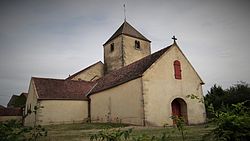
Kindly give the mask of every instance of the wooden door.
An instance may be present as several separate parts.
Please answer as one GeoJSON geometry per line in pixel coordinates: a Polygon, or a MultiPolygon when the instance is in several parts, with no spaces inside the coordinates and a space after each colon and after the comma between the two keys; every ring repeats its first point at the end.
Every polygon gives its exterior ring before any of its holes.
{"type": "MultiPolygon", "coordinates": [[[[181,104],[176,100],[175,100],[171,103],[172,109],[172,116],[180,117],[181,115],[181,104]]],[[[174,125],[175,124],[175,120],[173,120],[174,125]]]]}

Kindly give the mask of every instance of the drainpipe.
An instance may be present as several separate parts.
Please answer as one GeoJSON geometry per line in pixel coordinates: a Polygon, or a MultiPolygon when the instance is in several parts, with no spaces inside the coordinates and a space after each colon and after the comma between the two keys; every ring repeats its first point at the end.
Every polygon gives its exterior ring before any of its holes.
{"type": "Polygon", "coordinates": [[[92,123],[91,122],[91,99],[89,97],[88,102],[88,122],[92,123]]]}
{"type": "Polygon", "coordinates": [[[90,94],[95,87],[97,86],[98,82],[90,89],[90,90],[86,95],[86,96],[88,99],[88,118],[91,123],[91,100],[89,96],[90,96],[90,94]]]}
{"type": "Polygon", "coordinates": [[[145,108],[144,95],[143,82],[142,78],[144,77],[141,77],[141,84],[142,98],[142,110],[143,118],[142,116],[143,120],[142,118],[143,122],[143,126],[146,126],[146,121],[145,112],[145,108]]]}

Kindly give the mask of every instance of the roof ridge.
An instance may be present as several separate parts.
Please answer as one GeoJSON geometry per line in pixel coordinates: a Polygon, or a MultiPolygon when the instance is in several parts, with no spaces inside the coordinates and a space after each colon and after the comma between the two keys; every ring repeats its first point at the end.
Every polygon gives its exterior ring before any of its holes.
{"type": "Polygon", "coordinates": [[[53,81],[67,82],[80,83],[87,83],[91,84],[95,83],[95,81],[91,81],[79,80],[63,79],[49,78],[41,78],[31,77],[37,80],[40,80],[53,81]]]}
{"type": "Polygon", "coordinates": [[[41,79],[54,80],[62,80],[62,81],[66,79],[62,79],[52,78],[38,77],[32,77],[32,79],[41,79]]]}

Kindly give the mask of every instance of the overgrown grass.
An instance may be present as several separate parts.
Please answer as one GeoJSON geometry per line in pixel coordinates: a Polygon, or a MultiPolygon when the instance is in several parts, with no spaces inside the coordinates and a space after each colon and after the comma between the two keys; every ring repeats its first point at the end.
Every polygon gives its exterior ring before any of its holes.
{"type": "Polygon", "coordinates": [[[49,141],[53,140],[68,141],[88,141],[89,137],[89,135],[94,133],[97,132],[102,129],[113,128],[123,128],[128,126],[130,125],[125,124],[107,123],[80,123],[76,124],[68,124],[52,125],[44,126],[48,131],[48,136],[43,138],[40,138],[39,141],[49,141]]]}
{"type": "MultiPolygon", "coordinates": [[[[162,133],[166,132],[169,137],[169,141],[181,141],[182,139],[181,135],[176,128],[172,127],[165,127],[167,128],[159,127],[145,127],[129,126],[125,124],[100,123],[86,123],[82,124],[75,124],[59,125],[55,125],[45,126],[45,127],[48,131],[48,136],[46,137],[40,138],[39,141],[50,141],[54,140],[67,141],[89,141],[90,134],[94,134],[103,129],[110,128],[119,128],[123,129],[124,128],[128,129],[129,128],[133,128],[133,131],[131,135],[132,137],[136,137],[141,135],[144,134],[151,136],[160,136],[163,134],[162,133]]],[[[186,141],[200,141],[204,135],[208,133],[213,129],[214,129],[214,126],[209,124],[209,125],[186,126],[185,135],[185,137],[186,141]]]]}
{"type": "MultiPolygon", "coordinates": [[[[160,136],[165,132],[169,138],[170,141],[182,141],[182,137],[180,132],[175,127],[157,128],[152,128],[148,127],[150,128],[146,128],[135,130],[134,131],[132,134],[132,136],[138,136],[142,134],[145,134],[151,136],[160,136]]],[[[201,141],[203,136],[207,134],[213,129],[214,129],[214,125],[197,125],[195,126],[188,126],[184,127],[186,128],[184,132],[185,140],[188,141],[201,141]]]]}
{"type": "Polygon", "coordinates": [[[51,130],[82,130],[99,129],[116,128],[120,128],[130,126],[127,124],[111,123],[80,123],[78,124],[68,124],[52,125],[44,126],[46,129],[51,130]]]}

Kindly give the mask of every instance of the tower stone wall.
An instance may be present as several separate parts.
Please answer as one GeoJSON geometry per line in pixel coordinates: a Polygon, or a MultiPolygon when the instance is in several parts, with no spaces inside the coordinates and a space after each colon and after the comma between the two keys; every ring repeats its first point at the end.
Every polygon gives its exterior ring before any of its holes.
{"type": "Polygon", "coordinates": [[[123,56],[122,39],[122,35],[119,36],[108,43],[103,47],[104,49],[104,61],[105,73],[112,72],[110,71],[116,70],[124,66],[123,56]],[[111,49],[111,44],[113,44],[113,49],[111,49]]]}
{"type": "Polygon", "coordinates": [[[132,37],[124,35],[123,41],[124,43],[124,66],[128,65],[142,58],[151,54],[150,42],[139,39],[132,37]],[[139,41],[140,45],[140,48],[136,48],[135,43],[135,41],[139,41]]]}
{"type": "Polygon", "coordinates": [[[119,28],[103,46],[104,50],[104,60],[105,74],[106,74],[112,71],[119,69],[136,61],[142,58],[151,54],[150,41],[129,24],[125,21],[119,28]]]}

